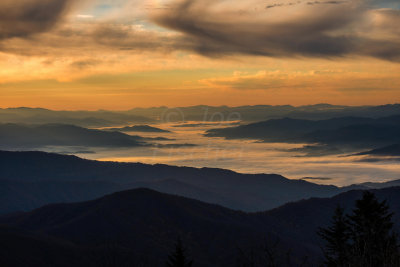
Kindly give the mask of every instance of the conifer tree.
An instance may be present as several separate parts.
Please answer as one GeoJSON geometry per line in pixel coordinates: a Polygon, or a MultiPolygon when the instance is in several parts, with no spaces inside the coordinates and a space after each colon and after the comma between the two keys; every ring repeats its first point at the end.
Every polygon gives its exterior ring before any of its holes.
{"type": "Polygon", "coordinates": [[[321,227],[318,233],[327,243],[324,253],[326,260],[326,266],[336,266],[340,267],[344,266],[348,266],[349,258],[349,245],[350,231],[347,220],[344,214],[344,209],[338,206],[332,219],[332,226],[325,229],[321,227]]]}
{"type": "Polygon", "coordinates": [[[187,256],[185,254],[186,251],[180,238],[179,237],[175,245],[175,250],[172,254],[168,256],[168,260],[166,263],[166,267],[191,267],[193,263],[193,261],[192,260],[188,260],[187,256]]]}
{"type": "Polygon", "coordinates": [[[385,201],[379,202],[373,193],[369,192],[364,192],[362,199],[356,201],[356,205],[352,214],[348,216],[344,216],[343,209],[337,208],[333,217],[333,223],[331,227],[319,229],[319,234],[327,243],[325,250],[326,265],[340,267],[344,266],[353,267],[396,267],[400,266],[400,258],[399,247],[396,233],[392,230],[393,226],[392,219],[393,213],[389,213],[389,207],[385,201]]]}
{"type": "Polygon", "coordinates": [[[399,266],[398,263],[399,253],[396,234],[392,230],[393,226],[392,219],[393,213],[389,213],[389,207],[385,201],[379,202],[373,193],[369,192],[364,192],[362,199],[356,201],[356,207],[353,211],[352,215],[348,216],[352,239],[351,252],[354,266],[372,267],[377,266],[399,266]]]}

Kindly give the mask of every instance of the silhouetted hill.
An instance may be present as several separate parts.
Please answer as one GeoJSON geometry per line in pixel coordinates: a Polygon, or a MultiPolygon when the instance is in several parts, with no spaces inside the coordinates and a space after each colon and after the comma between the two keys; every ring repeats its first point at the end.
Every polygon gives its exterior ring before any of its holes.
{"type": "Polygon", "coordinates": [[[36,148],[46,146],[73,146],[96,147],[131,147],[145,145],[143,138],[136,136],[132,136],[117,132],[113,132],[89,129],[71,125],[59,124],[31,125],[9,124],[0,124],[0,147],[7,148],[24,148],[28,147],[36,148]]]}
{"type": "Polygon", "coordinates": [[[367,118],[343,117],[345,118],[340,118],[318,121],[294,119],[290,118],[276,119],[234,127],[222,129],[214,129],[208,130],[206,135],[211,137],[214,136],[220,136],[230,138],[250,138],[274,141],[281,141],[295,138],[307,133],[321,129],[333,129],[357,123],[360,121],[369,122],[374,121],[373,119],[367,118]]]}
{"type": "MultiPolygon", "coordinates": [[[[72,243],[78,246],[91,248],[109,242],[128,250],[137,257],[145,255],[155,261],[153,266],[162,266],[177,237],[180,236],[196,261],[196,266],[231,266],[235,264],[237,258],[238,248],[246,248],[259,245],[261,249],[262,241],[267,237],[274,241],[278,238],[277,234],[269,230],[269,224],[257,216],[181,197],[163,194],[147,189],[137,189],[112,194],[93,201],[71,204],[55,204],[43,207],[31,212],[8,217],[1,219],[3,223],[34,233],[39,233],[72,243]]],[[[289,249],[292,245],[299,246],[296,241],[289,238],[281,241],[284,248],[289,249]]],[[[296,255],[307,253],[307,249],[303,247],[296,250],[293,254],[296,263],[296,255]]]]}
{"type": "Polygon", "coordinates": [[[392,180],[394,181],[382,182],[380,183],[368,182],[357,184],[351,185],[346,187],[347,189],[352,190],[362,190],[379,189],[393,187],[400,187],[400,180],[392,180]]]}
{"type": "Polygon", "coordinates": [[[287,118],[280,119],[276,119],[234,127],[208,130],[205,135],[209,137],[222,137],[234,139],[244,138],[261,140],[267,142],[272,142],[317,143],[333,145],[344,145],[367,146],[397,142],[400,138],[400,127],[398,126],[400,122],[400,116],[391,116],[377,119],[358,117],[343,117],[317,121],[311,120],[303,120],[287,118]]]}
{"type": "Polygon", "coordinates": [[[374,149],[372,150],[359,153],[356,155],[362,155],[381,156],[400,156],[400,144],[393,144],[395,145],[391,145],[380,148],[374,149]]]}
{"type": "Polygon", "coordinates": [[[15,267],[34,266],[53,267],[88,266],[92,266],[94,253],[87,249],[79,248],[67,241],[58,239],[40,234],[2,225],[0,225],[0,266],[8,267],[11,266],[15,267]]]}
{"type": "Polygon", "coordinates": [[[0,109],[0,120],[4,123],[14,123],[37,124],[63,123],[76,125],[84,127],[102,127],[138,123],[147,123],[152,122],[155,120],[143,116],[121,112],[100,110],[96,111],[58,111],[40,108],[27,108],[22,107],[18,108],[14,108],[0,109]]]}
{"type": "Polygon", "coordinates": [[[110,130],[115,131],[136,132],[146,132],[165,133],[169,133],[170,131],[154,127],[147,125],[137,125],[133,126],[129,126],[118,128],[110,128],[106,130],[110,130]]]}
{"type": "MultiPolygon", "coordinates": [[[[159,193],[148,189],[137,189],[111,194],[96,200],[81,203],[49,205],[30,212],[0,217],[0,222],[14,229],[14,235],[21,235],[22,239],[14,239],[14,244],[26,242],[26,235],[32,241],[32,235],[37,242],[53,242],[58,245],[53,248],[61,258],[70,254],[78,249],[86,248],[81,252],[87,255],[88,251],[95,251],[102,247],[104,256],[109,253],[118,258],[122,252],[128,253],[133,260],[142,257],[151,259],[152,263],[147,266],[162,266],[177,237],[181,237],[195,260],[196,266],[235,266],[239,248],[244,251],[251,248],[255,257],[266,257],[262,244],[275,244],[278,239],[279,244],[274,253],[278,258],[290,251],[292,266],[298,266],[305,256],[309,257],[308,266],[316,266],[321,254],[320,246],[321,242],[316,233],[317,229],[328,225],[338,203],[349,212],[354,206],[354,202],[362,196],[362,191],[350,191],[331,198],[314,198],[284,205],[270,211],[255,213],[244,213],[186,198],[159,193]]],[[[400,187],[395,187],[373,191],[380,200],[386,199],[395,215],[394,219],[396,231],[400,229],[400,187]]],[[[15,245],[8,250],[15,255],[17,250],[20,256],[30,252],[29,248],[20,249],[15,245]]],[[[5,239],[0,239],[4,246],[5,239]]],[[[45,259],[50,256],[42,255],[45,259]]]]}
{"type": "Polygon", "coordinates": [[[220,127],[224,125],[225,126],[229,126],[240,125],[240,122],[226,122],[222,121],[224,122],[215,122],[203,123],[205,122],[199,123],[184,123],[173,125],[173,127],[178,128],[199,127],[216,126],[220,126],[220,127]]]}
{"type": "Polygon", "coordinates": [[[140,108],[136,108],[126,111],[107,111],[103,110],[93,111],[56,111],[38,108],[16,108],[0,109],[0,120],[4,123],[35,123],[39,124],[48,123],[63,123],[77,125],[85,127],[101,127],[126,125],[130,125],[139,123],[164,122],[203,121],[201,122],[214,121],[232,121],[241,120],[247,122],[251,122],[262,121],[272,119],[279,119],[287,117],[295,119],[320,120],[329,119],[339,117],[363,117],[376,118],[400,114],[400,104],[377,106],[345,106],[322,104],[296,107],[288,105],[275,106],[263,105],[233,107],[223,106],[207,106],[203,105],[197,106],[172,108],[166,107],[140,108]]]}
{"type": "Polygon", "coordinates": [[[374,118],[378,118],[391,116],[400,114],[400,104],[392,104],[377,106],[346,106],[324,105],[321,108],[318,104],[316,105],[306,106],[302,107],[298,107],[298,109],[287,114],[285,117],[295,118],[299,119],[320,120],[342,117],[355,117],[374,118]]]}
{"type": "MultiPolygon", "coordinates": [[[[313,198],[293,203],[289,203],[275,209],[260,214],[261,217],[266,216],[274,219],[275,224],[279,225],[274,229],[282,234],[282,238],[290,236],[290,237],[306,244],[314,244],[316,251],[321,241],[317,234],[318,227],[325,227],[329,225],[335,209],[339,205],[344,208],[349,214],[354,207],[354,202],[362,197],[362,190],[352,190],[338,195],[331,198],[313,198]]],[[[395,223],[395,230],[400,233],[400,187],[391,187],[389,188],[369,190],[375,193],[379,200],[387,200],[392,212],[395,214],[393,220],[395,223]]]]}
{"type": "Polygon", "coordinates": [[[335,145],[352,145],[358,147],[372,147],[400,142],[400,126],[394,125],[374,125],[361,124],[357,125],[353,125],[333,130],[319,130],[305,135],[298,140],[315,143],[313,142],[335,145]]]}
{"type": "MultiPolygon", "coordinates": [[[[166,192],[199,199],[206,202],[215,203],[235,209],[250,211],[259,211],[276,207],[290,201],[294,201],[314,196],[322,197],[335,195],[342,190],[334,186],[319,185],[300,180],[291,180],[277,174],[243,174],[221,169],[178,167],[157,164],[152,165],[137,163],[104,162],[85,160],[74,156],[70,156],[39,152],[12,152],[0,151],[0,179],[9,186],[3,187],[2,201],[3,207],[13,207],[14,211],[31,209],[46,203],[87,200],[120,190],[130,189],[144,186],[166,192]],[[79,188],[78,192],[83,192],[76,195],[71,188],[79,188]],[[88,190],[87,198],[83,199],[85,190],[88,190]],[[64,189],[62,183],[69,184],[64,189]],[[105,182],[112,185],[103,186],[105,182]],[[91,189],[90,183],[95,183],[91,189]],[[17,202],[15,196],[20,196],[17,202]],[[41,184],[36,186],[31,183],[41,184]]],[[[8,210],[0,210],[0,213],[9,212],[8,210]]]]}
{"type": "Polygon", "coordinates": [[[120,190],[120,186],[115,183],[104,181],[58,181],[54,180],[34,181],[4,180],[0,179],[0,213],[9,213],[24,210],[31,210],[50,203],[63,203],[83,201],[90,199],[94,199],[111,192],[120,190]]]}
{"type": "Polygon", "coordinates": [[[240,106],[236,107],[220,106],[208,106],[202,105],[198,106],[171,108],[166,107],[144,108],[136,108],[129,111],[128,113],[153,118],[159,118],[163,121],[217,121],[222,121],[241,120],[247,122],[251,122],[262,121],[272,119],[279,119],[287,117],[295,119],[320,120],[342,117],[361,117],[376,118],[396,115],[400,114],[400,104],[376,106],[346,106],[323,104],[316,104],[296,107],[288,105],[272,106],[268,105],[240,106]]]}

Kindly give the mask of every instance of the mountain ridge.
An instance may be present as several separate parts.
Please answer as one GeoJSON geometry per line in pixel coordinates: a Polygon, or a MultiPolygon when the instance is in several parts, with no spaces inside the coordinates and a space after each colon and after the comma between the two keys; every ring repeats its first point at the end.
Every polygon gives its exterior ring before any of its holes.
{"type": "Polygon", "coordinates": [[[313,144],[319,144],[341,146],[368,147],[385,144],[392,144],[400,140],[400,129],[399,125],[400,119],[400,115],[392,115],[392,116],[377,118],[353,117],[339,117],[321,120],[312,120],[298,119],[286,117],[279,119],[274,119],[232,127],[212,129],[206,131],[205,136],[210,137],[223,137],[229,139],[254,139],[266,142],[306,143],[313,144]]]}
{"type": "MultiPolygon", "coordinates": [[[[321,241],[316,234],[318,227],[326,227],[330,222],[334,210],[339,203],[349,213],[356,200],[362,196],[362,190],[352,190],[330,198],[314,198],[286,204],[280,207],[264,212],[250,213],[232,210],[221,206],[179,196],[161,193],[150,189],[140,188],[118,192],[90,201],[66,204],[50,204],[32,211],[8,216],[0,216],[0,224],[30,233],[48,236],[59,242],[65,242],[91,250],[99,249],[100,244],[107,246],[107,242],[112,242],[116,251],[127,251],[133,258],[145,255],[158,260],[149,266],[161,266],[176,239],[179,235],[190,250],[190,254],[195,260],[197,266],[225,266],[235,264],[239,249],[262,255],[264,246],[273,245],[279,239],[279,246],[274,253],[279,258],[291,251],[292,262],[291,266],[298,266],[307,255],[311,266],[321,262],[322,252],[319,245],[321,241]]],[[[372,190],[380,200],[386,199],[394,214],[395,230],[400,230],[400,186],[377,190],[372,190]]]]}
{"type": "MultiPolygon", "coordinates": [[[[104,187],[101,183],[109,184],[110,190],[106,193],[111,193],[115,190],[124,190],[143,185],[168,193],[176,193],[188,197],[195,197],[206,202],[217,203],[231,208],[251,211],[262,210],[278,206],[286,202],[300,199],[311,196],[332,196],[340,191],[336,186],[319,185],[300,180],[291,180],[277,174],[243,174],[224,169],[180,167],[157,164],[153,165],[137,163],[102,162],[82,159],[75,156],[41,152],[14,152],[0,151],[0,180],[6,181],[10,186],[3,188],[2,199],[5,207],[9,205],[15,207],[15,195],[26,196],[19,199],[20,210],[32,209],[32,198],[45,200],[46,195],[53,201],[54,192],[60,192],[60,201],[77,199],[82,200],[62,187],[62,183],[69,183],[68,188],[81,187],[83,191],[82,183],[93,183],[96,190],[90,190],[90,196],[101,196],[104,192],[104,187]],[[36,190],[37,186],[29,187],[33,183],[40,183],[43,187],[36,190]],[[167,182],[172,180],[179,182],[174,184],[167,182]],[[209,193],[203,195],[204,191],[209,193]],[[49,186],[44,186],[47,182],[49,186]]],[[[18,210],[0,210],[3,213],[18,210]]],[[[37,203],[46,204],[41,201],[37,203]]]]}

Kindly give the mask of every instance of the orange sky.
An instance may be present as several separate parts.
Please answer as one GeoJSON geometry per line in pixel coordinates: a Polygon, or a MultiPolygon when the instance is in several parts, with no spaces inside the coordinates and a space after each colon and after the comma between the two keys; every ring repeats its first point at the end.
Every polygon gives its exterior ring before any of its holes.
{"type": "Polygon", "coordinates": [[[284,0],[265,5],[265,1],[253,0],[246,2],[235,0],[200,1],[172,0],[89,0],[85,1],[65,0],[23,0],[19,2],[4,0],[0,6],[0,107],[30,106],[57,109],[124,109],[164,105],[173,106],[185,106],[202,104],[213,105],[287,104],[298,105],[321,103],[355,105],[397,103],[400,99],[400,32],[397,26],[400,21],[399,2],[388,0],[352,0],[345,3],[299,1],[295,6],[284,0]],[[29,9],[41,7],[45,11],[40,19],[27,17],[29,9]]]}

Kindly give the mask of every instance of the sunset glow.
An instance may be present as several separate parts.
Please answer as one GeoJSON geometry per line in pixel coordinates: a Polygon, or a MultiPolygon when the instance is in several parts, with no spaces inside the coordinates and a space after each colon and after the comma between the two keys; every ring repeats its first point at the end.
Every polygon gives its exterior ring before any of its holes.
{"type": "Polygon", "coordinates": [[[352,0],[348,1],[265,1],[255,0],[247,1],[127,0],[110,1],[104,0],[75,1],[71,0],[24,0],[17,3],[7,0],[0,3],[0,107],[26,106],[59,109],[127,109],[137,106],[145,107],[162,105],[183,106],[202,104],[217,105],[291,104],[298,105],[321,103],[356,105],[373,105],[399,102],[400,74],[400,33],[397,26],[400,22],[399,1],[352,0]],[[29,11],[38,6],[44,10],[42,18],[29,17],[29,11]]]}

